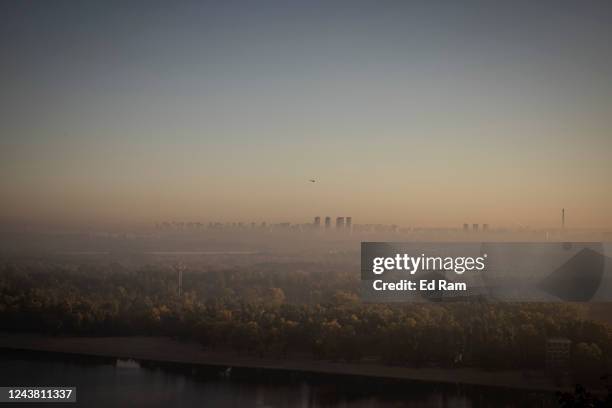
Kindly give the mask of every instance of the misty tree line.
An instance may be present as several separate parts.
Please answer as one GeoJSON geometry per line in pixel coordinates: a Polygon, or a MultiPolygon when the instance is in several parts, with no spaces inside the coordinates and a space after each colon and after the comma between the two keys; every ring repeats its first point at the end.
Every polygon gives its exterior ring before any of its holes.
{"type": "Polygon", "coordinates": [[[0,269],[0,329],[74,335],[165,335],[195,340],[212,349],[227,350],[267,357],[303,356],[341,361],[376,361],[388,364],[454,366],[473,366],[491,368],[543,368],[546,338],[561,336],[571,339],[574,368],[587,372],[604,372],[608,367],[612,349],[612,338],[608,324],[588,319],[583,306],[563,304],[491,304],[470,302],[435,304],[362,304],[358,297],[359,279],[354,272],[329,271],[339,266],[268,264],[229,270],[184,272],[184,296],[177,296],[176,277],[170,269],[152,266],[131,271],[117,265],[84,267],[72,269],[48,265],[29,267],[6,265],[0,269]]]}

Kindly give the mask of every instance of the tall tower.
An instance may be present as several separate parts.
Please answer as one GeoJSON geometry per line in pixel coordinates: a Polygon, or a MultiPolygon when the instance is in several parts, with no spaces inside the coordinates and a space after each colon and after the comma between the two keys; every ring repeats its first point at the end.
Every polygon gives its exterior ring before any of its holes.
{"type": "Polygon", "coordinates": [[[178,296],[182,296],[183,273],[185,267],[182,263],[178,262],[180,263],[176,263],[173,267],[176,272],[177,272],[178,296]]]}
{"type": "Polygon", "coordinates": [[[325,229],[330,229],[331,227],[331,218],[330,216],[326,216],[325,219],[325,229]]]}
{"type": "Polygon", "coordinates": [[[346,217],[346,222],[345,226],[348,231],[350,231],[352,227],[352,217],[346,217]]]}
{"type": "Polygon", "coordinates": [[[314,226],[317,230],[320,227],[321,223],[321,218],[320,216],[316,216],[314,219],[314,226]]]}
{"type": "Polygon", "coordinates": [[[565,229],[565,210],[566,209],[562,208],[561,215],[561,225],[562,229],[565,229]]]}

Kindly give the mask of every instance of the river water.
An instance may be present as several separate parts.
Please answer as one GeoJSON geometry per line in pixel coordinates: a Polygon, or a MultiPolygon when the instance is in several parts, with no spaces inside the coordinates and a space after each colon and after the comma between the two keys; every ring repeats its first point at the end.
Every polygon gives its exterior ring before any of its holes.
{"type": "Polygon", "coordinates": [[[368,407],[388,406],[468,408],[473,407],[555,407],[554,395],[550,394],[482,387],[400,381],[379,380],[361,377],[320,375],[248,369],[233,369],[228,371],[210,367],[164,364],[107,358],[96,358],[44,353],[4,351],[0,353],[0,386],[77,386],[77,403],[65,406],[102,407],[122,406],[177,407],[368,407]]]}

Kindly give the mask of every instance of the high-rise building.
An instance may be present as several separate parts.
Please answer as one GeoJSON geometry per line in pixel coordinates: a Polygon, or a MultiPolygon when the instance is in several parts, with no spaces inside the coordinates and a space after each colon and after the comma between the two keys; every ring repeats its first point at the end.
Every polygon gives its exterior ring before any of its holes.
{"type": "Polygon", "coordinates": [[[347,230],[350,231],[352,227],[352,217],[346,217],[346,223],[345,225],[347,230]]]}
{"type": "Polygon", "coordinates": [[[344,217],[337,217],[336,220],[336,229],[338,230],[342,230],[344,227],[345,221],[344,217]]]}
{"type": "Polygon", "coordinates": [[[320,227],[321,223],[321,218],[320,216],[316,216],[314,219],[314,224],[313,222],[314,227],[318,229],[320,227]]]}
{"type": "Polygon", "coordinates": [[[325,218],[325,228],[327,229],[331,228],[331,217],[327,216],[325,218]]]}
{"type": "Polygon", "coordinates": [[[472,226],[472,230],[475,232],[477,232],[479,228],[479,224],[475,223],[472,226]]]}
{"type": "Polygon", "coordinates": [[[488,231],[489,227],[489,225],[485,223],[484,225],[483,223],[483,231],[488,231]]]}
{"type": "Polygon", "coordinates": [[[469,224],[465,223],[463,225],[463,230],[464,232],[468,232],[469,230],[469,224]]]}

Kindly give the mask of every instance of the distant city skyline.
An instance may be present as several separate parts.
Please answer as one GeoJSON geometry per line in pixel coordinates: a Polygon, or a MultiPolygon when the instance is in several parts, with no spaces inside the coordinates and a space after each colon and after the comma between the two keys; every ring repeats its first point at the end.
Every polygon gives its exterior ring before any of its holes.
{"type": "MultiPolygon", "coordinates": [[[[409,230],[416,229],[440,228],[424,225],[403,225],[395,223],[386,224],[382,223],[370,223],[366,220],[362,223],[353,223],[353,216],[337,216],[335,225],[333,228],[331,223],[332,217],[327,214],[324,218],[324,224],[322,224],[323,217],[318,215],[311,218],[311,222],[305,221],[293,223],[285,221],[279,222],[271,222],[265,221],[257,222],[253,221],[247,222],[238,220],[228,221],[208,221],[184,220],[160,221],[155,223],[156,228],[162,229],[171,228],[249,228],[290,227],[307,227],[311,230],[351,230],[353,226],[357,227],[372,226],[385,226],[409,230]]],[[[497,230],[503,230],[512,229],[513,226],[501,225],[497,225],[493,227],[487,222],[481,223],[464,223],[460,225],[447,225],[441,228],[467,232],[481,232],[485,233],[497,230]]],[[[565,208],[562,208],[560,214],[560,221],[559,225],[549,227],[544,229],[552,231],[561,231],[565,230],[565,208]]],[[[517,225],[518,229],[527,229],[531,226],[525,225],[517,225]]],[[[583,229],[575,225],[574,229],[583,229]]],[[[607,228],[599,228],[602,230],[607,230],[607,228]]]]}
{"type": "Polygon", "coordinates": [[[509,226],[557,227],[561,207],[567,210],[567,227],[612,228],[612,159],[612,52],[612,3],[607,1],[579,2],[446,2],[278,2],[157,2],[48,2],[12,1],[0,5],[0,105],[3,117],[0,121],[0,222],[75,226],[144,225],[163,219],[187,219],[301,222],[317,215],[349,214],[360,222],[437,227],[479,223],[509,226]]]}

